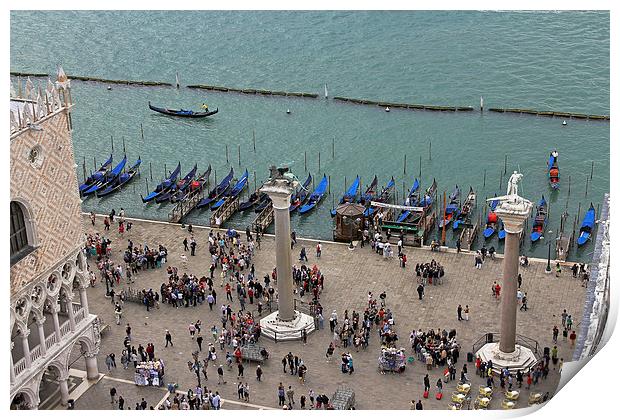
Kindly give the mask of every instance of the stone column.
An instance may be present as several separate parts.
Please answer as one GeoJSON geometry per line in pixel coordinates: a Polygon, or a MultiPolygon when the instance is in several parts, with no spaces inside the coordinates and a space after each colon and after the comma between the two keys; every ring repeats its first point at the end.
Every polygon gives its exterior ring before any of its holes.
{"type": "Polygon", "coordinates": [[[11,341],[10,354],[10,382],[12,385],[15,381],[15,371],[13,359],[12,354],[13,347],[14,343],[12,342],[11,341]]]}
{"type": "Polygon", "coordinates": [[[60,344],[61,338],[61,334],[59,320],[58,314],[60,309],[60,305],[56,304],[54,304],[51,309],[53,318],[54,327],[56,338],[56,342],[60,344]]]}
{"type": "Polygon", "coordinates": [[[72,301],[73,293],[67,293],[65,296],[66,300],[66,304],[67,312],[69,318],[70,328],[72,332],[75,331],[76,324],[75,323],[75,316],[73,310],[73,303],[72,301]]]}
{"type": "Polygon", "coordinates": [[[497,215],[502,219],[506,233],[503,265],[501,318],[500,331],[500,341],[499,350],[504,353],[511,353],[515,352],[516,336],[517,302],[517,293],[519,262],[520,234],[523,229],[523,223],[529,215],[529,208],[524,211],[517,211],[513,208],[507,209],[502,206],[498,206],[496,210],[497,215]]]}
{"type": "Polygon", "coordinates": [[[24,331],[20,331],[20,336],[22,340],[23,353],[24,353],[26,367],[28,368],[31,367],[32,362],[31,359],[28,337],[30,333],[30,332],[29,328],[24,331]]]}
{"type": "Polygon", "coordinates": [[[37,317],[37,324],[40,343],[41,349],[41,355],[44,356],[46,355],[47,347],[46,348],[45,337],[44,324],[47,318],[43,317],[37,317]]]}
{"type": "Polygon", "coordinates": [[[93,380],[98,378],[99,376],[97,357],[96,358],[97,353],[85,353],[85,360],[87,375],[87,379],[93,380]]]}
{"type": "Polygon", "coordinates": [[[291,255],[290,236],[290,214],[289,209],[290,203],[291,191],[282,189],[282,191],[266,191],[273,202],[275,230],[276,254],[277,279],[278,299],[278,318],[284,321],[289,321],[295,319],[291,255]]]}
{"type": "Polygon", "coordinates": [[[81,306],[85,309],[85,316],[89,314],[87,295],[86,291],[86,287],[82,285],[81,284],[79,288],[80,298],[80,302],[81,306]]]}
{"type": "Polygon", "coordinates": [[[59,383],[61,398],[61,405],[66,406],[68,402],[69,398],[68,379],[69,378],[59,378],[59,383]]]}

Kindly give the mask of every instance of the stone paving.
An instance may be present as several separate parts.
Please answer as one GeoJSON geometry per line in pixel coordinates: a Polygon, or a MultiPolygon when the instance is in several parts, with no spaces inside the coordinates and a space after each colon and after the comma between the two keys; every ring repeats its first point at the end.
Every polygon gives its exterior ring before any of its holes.
{"type": "MultiPolygon", "coordinates": [[[[461,352],[457,367],[457,376],[474,342],[487,332],[499,332],[500,304],[491,294],[491,283],[501,280],[501,259],[486,261],[481,270],[475,270],[473,254],[434,251],[424,248],[405,248],[409,261],[406,270],[399,267],[398,259],[385,259],[367,247],[350,250],[343,244],[323,243],[322,257],[318,260],[313,253],[316,241],[299,240],[294,250],[294,263],[301,247],[306,246],[310,265],[317,264],[325,275],[325,289],[321,296],[326,328],[310,335],[306,345],[299,342],[275,343],[261,337],[261,345],[267,348],[272,357],[263,365],[263,381],[257,382],[255,376],[256,363],[246,364],[245,379],[250,385],[251,403],[277,408],[277,384],[293,387],[298,409],[300,395],[313,390],[331,397],[336,388],[346,385],[356,392],[356,409],[409,409],[410,401],[421,399],[425,409],[446,409],[456,382],[444,385],[444,400],[422,399],[423,377],[427,372],[426,367],[416,360],[403,374],[380,374],[377,365],[380,349],[379,336],[373,333],[368,349],[356,352],[351,348],[356,372],[352,375],[340,373],[339,358],[326,363],[325,352],[332,338],[328,325],[329,314],[336,308],[341,321],[345,309],[364,311],[369,290],[376,296],[387,291],[387,305],[394,313],[400,346],[412,353],[408,339],[411,329],[456,329],[461,352]],[[426,286],[425,298],[421,301],[417,298],[414,269],[416,262],[427,262],[434,258],[444,266],[446,274],[442,286],[426,286]],[[306,383],[302,385],[297,378],[282,372],[281,358],[290,351],[300,356],[308,367],[306,383]],[[459,304],[470,306],[470,321],[457,321],[456,309],[459,304]]],[[[133,370],[122,370],[120,357],[127,321],[132,325],[133,345],[154,341],[157,357],[163,358],[166,364],[165,383],[177,382],[183,391],[196,385],[195,375],[187,369],[187,362],[198,346],[190,338],[187,328],[189,322],[203,321],[204,349],[211,340],[210,325],[221,327],[219,311],[210,312],[207,305],[175,309],[165,304],[147,313],[142,305],[125,303],[121,325],[115,325],[111,300],[104,298],[105,286],[99,282],[96,287],[88,289],[90,312],[101,316],[110,328],[103,337],[99,360],[99,370],[111,377],[133,380],[133,370]],[[118,368],[107,374],[104,361],[105,354],[116,353],[118,368]],[[164,329],[172,331],[174,347],[164,348],[164,329]]],[[[524,289],[529,299],[529,311],[518,313],[518,333],[537,340],[541,347],[552,347],[552,329],[555,324],[561,327],[560,314],[566,308],[576,322],[581,319],[585,290],[566,268],[559,278],[544,273],[546,262],[532,261],[529,267],[521,268],[524,289]]],[[[114,261],[120,261],[129,238],[134,244],[165,245],[169,251],[168,264],[199,276],[208,274],[209,260],[206,246],[209,229],[196,227],[194,231],[198,245],[195,258],[188,255],[187,269],[182,268],[180,256],[183,252],[182,240],[188,233],[179,226],[153,222],[134,221],[132,230],[122,237],[114,229],[109,233],[114,261]]],[[[253,261],[259,278],[272,271],[275,264],[274,238],[265,235],[253,261]]],[[[236,400],[236,368],[225,372],[226,385],[217,385],[216,367],[210,365],[207,386],[219,391],[224,399],[236,400]]],[[[163,268],[141,272],[132,286],[157,290],[167,277],[163,268]]],[[[165,393],[136,386],[126,401],[134,407],[138,396],[144,395],[149,405],[165,393]]],[[[101,391],[103,401],[109,405],[109,382],[101,381],[87,401],[78,400],[78,408],[84,408],[98,398],[93,396],[101,391]]],[[[560,376],[552,369],[548,379],[533,389],[554,392],[560,376]]],[[[86,216],[83,225],[87,233],[104,232],[100,215],[94,228],[86,216]]],[[[560,335],[559,356],[569,361],[572,352],[568,342],[562,342],[560,335]]],[[[475,367],[469,362],[469,376],[475,391],[482,380],[473,373],[475,367]]],[[[432,388],[443,370],[436,367],[430,373],[432,388]]],[[[501,398],[497,390],[490,408],[500,408],[501,398]]],[[[524,391],[517,407],[527,407],[527,396],[524,391]]],[[[226,295],[221,287],[217,294],[219,303],[226,295]]],[[[237,311],[239,306],[236,300],[232,308],[237,311]]],[[[218,352],[218,362],[225,356],[218,352]]],[[[83,369],[77,362],[74,368],[83,369]]]]}

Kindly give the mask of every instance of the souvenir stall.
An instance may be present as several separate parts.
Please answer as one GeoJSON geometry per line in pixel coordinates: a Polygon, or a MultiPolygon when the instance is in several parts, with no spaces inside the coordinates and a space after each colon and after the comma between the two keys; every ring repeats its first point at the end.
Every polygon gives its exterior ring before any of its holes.
{"type": "Polygon", "coordinates": [[[406,362],[405,349],[403,348],[397,349],[393,347],[389,347],[383,346],[381,350],[381,355],[378,360],[379,364],[379,369],[383,374],[387,371],[400,373],[404,372],[406,366],[406,362]]]}
{"type": "Polygon", "coordinates": [[[147,362],[142,362],[138,363],[135,373],[134,380],[135,384],[139,386],[161,386],[163,378],[163,368],[162,364],[158,361],[151,361],[147,362]]]}

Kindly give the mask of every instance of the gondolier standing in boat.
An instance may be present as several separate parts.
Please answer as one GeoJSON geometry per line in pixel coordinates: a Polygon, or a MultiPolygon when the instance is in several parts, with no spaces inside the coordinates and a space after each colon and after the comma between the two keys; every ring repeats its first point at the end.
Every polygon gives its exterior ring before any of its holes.
{"type": "Polygon", "coordinates": [[[205,102],[204,104],[203,102],[202,107],[205,111],[206,112],[208,112],[208,106],[205,102]]]}

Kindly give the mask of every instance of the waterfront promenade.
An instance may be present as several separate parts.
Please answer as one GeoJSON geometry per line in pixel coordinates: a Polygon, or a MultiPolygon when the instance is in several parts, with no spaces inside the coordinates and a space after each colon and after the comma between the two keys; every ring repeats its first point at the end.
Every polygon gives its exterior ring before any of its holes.
{"type": "MultiPolygon", "coordinates": [[[[225,401],[237,401],[237,370],[224,367],[227,384],[218,386],[216,367],[209,365],[209,380],[202,385],[218,391],[224,399],[223,409],[277,407],[277,387],[279,382],[295,391],[295,408],[299,408],[299,397],[311,390],[331,397],[336,388],[346,385],[356,392],[356,409],[409,409],[411,399],[421,399],[425,409],[447,409],[456,380],[444,385],[444,400],[422,399],[424,374],[429,373],[432,397],[437,379],[443,374],[443,368],[433,368],[430,372],[418,359],[401,374],[380,374],[377,365],[380,349],[378,334],[373,330],[368,348],[357,352],[352,348],[345,349],[353,354],[355,373],[351,375],[341,373],[339,356],[342,349],[337,347],[332,362],[326,362],[325,352],[332,338],[328,320],[333,309],[341,322],[345,310],[364,312],[369,290],[377,297],[383,291],[387,292],[387,306],[393,312],[399,337],[398,346],[406,349],[408,357],[412,352],[408,337],[412,329],[456,329],[461,350],[457,365],[457,379],[473,343],[486,333],[499,331],[500,303],[491,295],[491,284],[501,281],[501,259],[487,259],[481,270],[474,269],[474,256],[468,253],[432,252],[428,249],[404,248],[408,258],[407,269],[399,267],[398,258],[385,259],[367,247],[349,250],[345,244],[323,243],[322,258],[316,259],[314,251],[316,242],[299,240],[293,251],[295,265],[302,245],[306,247],[310,266],[317,264],[325,276],[325,287],[320,300],[324,309],[325,329],[312,333],[305,345],[300,342],[275,343],[263,337],[259,345],[266,347],[272,357],[262,365],[264,373],[263,381],[257,382],[255,376],[256,363],[245,364],[245,382],[249,382],[251,407],[225,401]],[[419,301],[416,291],[415,263],[429,262],[432,258],[443,265],[446,273],[441,286],[427,286],[424,299],[419,301]],[[281,358],[289,352],[301,356],[308,369],[305,385],[300,384],[296,377],[282,372],[281,358]],[[456,309],[459,304],[470,307],[470,321],[458,321],[456,309]]],[[[212,325],[221,326],[219,306],[226,300],[217,269],[214,282],[218,295],[218,303],[211,313],[206,304],[187,308],[174,308],[164,303],[147,313],[144,306],[136,303],[124,303],[122,325],[115,325],[111,301],[105,298],[105,285],[98,281],[96,287],[88,289],[90,312],[100,316],[110,327],[102,338],[98,369],[107,375],[77,399],[76,409],[109,408],[109,387],[115,384],[133,409],[143,389],[124,381],[133,381],[133,369],[124,370],[120,362],[126,322],[132,325],[132,345],[155,343],[155,356],[166,362],[165,383],[176,382],[182,392],[196,385],[196,377],[186,366],[197,346],[188,333],[188,323],[201,319],[204,339],[201,360],[210,341],[218,348],[218,363],[225,363],[224,353],[220,351],[209,330],[212,325]],[[117,368],[108,373],[104,362],[106,354],[116,353],[117,368]],[[171,330],[175,347],[164,348],[165,329],[171,330]]],[[[529,311],[518,313],[517,333],[537,340],[540,347],[552,347],[552,329],[555,324],[561,329],[561,313],[564,308],[574,318],[577,332],[584,304],[585,290],[566,266],[559,278],[544,273],[546,262],[531,261],[530,266],[521,269],[523,280],[522,290],[527,293],[529,311]]],[[[114,224],[108,236],[112,240],[113,262],[120,262],[129,238],[137,245],[147,243],[151,248],[163,243],[169,253],[168,265],[179,267],[179,274],[208,275],[210,260],[206,246],[209,230],[195,227],[194,233],[198,246],[194,257],[183,251],[183,238],[190,236],[180,226],[134,220],[132,230],[121,237],[114,224]],[[185,269],[180,258],[181,254],[187,254],[188,261],[185,269]]],[[[275,248],[272,236],[264,236],[253,260],[259,280],[275,267],[275,248]]],[[[140,272],[133,287],[157,290],[167,278],[165,268],[140,272]]],[[[559,377],[551,362],[549,377],[531,389],[554,393],[559,377]]],[[[149,405],[156,405],[167,393],[166,388],[151,389],[144,393],[149,405]]],[[[467,363],[473,398],[483,379],[476,375],[474,363],[467,363]]],[[[103,232],[103,216],[98,216],[95,228],[85,215],[84,226],[86,233],[103,232]]],[[[572,353],[569,341],[563,342],[561,335],[558,341],[559,356],[569,361],[572,353]]],[[[497,389],[490,406],[498,409],[503,399],[497,389]]],[[[526,408],[528,392],[524,389],[517,406],[526,408]]],[[[235,297],[232,309],[239,310],[239,303],[235,297]]],[[[256,310],[255,305],[246,304],[246,310],[256,310]]],[[[78,362],[71,367],[84,370],[78,362]]],[[[96,270],[93,258],[88,263],[96,270]]]]}

